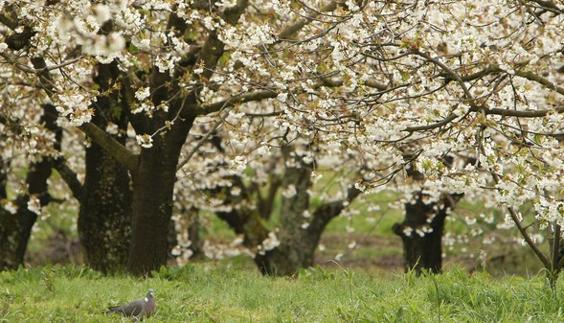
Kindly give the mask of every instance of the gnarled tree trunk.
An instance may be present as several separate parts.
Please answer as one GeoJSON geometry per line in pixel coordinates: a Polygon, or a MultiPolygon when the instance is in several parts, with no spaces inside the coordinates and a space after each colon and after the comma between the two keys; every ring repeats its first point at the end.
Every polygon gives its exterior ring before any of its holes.
{"type": "MultiPolygon", "coordinates": [[[[279,246],[255,257],[255,262],[261,272],[266,275],[294,275],[301,269],[310,267],[314,264],[315,252],[319,244],[322,235],[327,225],[336,217],[340,214],[345,207],[345,202],[349,202],[355,199],[361,192],[352,186],[348,191],[345,199],[337,201],[325,203],[318,207],[313,213],[308,227],[304,228],[300,225],[304,223],[303,213],[294,212],[286,213],[286,215],[290,214],[286,224],[282,226],[281,230],[283,233],[279,235],[280,244],[279,246]]],[[[309,195],[304,194],[308,199],[309,195]]]]}
{"type": "Polygon", "coordinates": [[[304,228],[301,226],[306,222],[310,222],[303,215],[309,208],[309,195],[306,191],[312,186],[311,177],[313,165],[304,163],[297,160],[297,167],[286,167],[281,187],[286,188],[293,184],[295,188],[295,195],[288,197],[282,196],[280,224],[280,230],[277,235],[280,242],[279,246],[262,254],[259,253],[255,258],[255,262],[263,274],[274,275],[291,275],[296,273],[300,269],[312,266],[315,251],[321,232],[317,232],[319,228],[310,227],[304,228]]]}

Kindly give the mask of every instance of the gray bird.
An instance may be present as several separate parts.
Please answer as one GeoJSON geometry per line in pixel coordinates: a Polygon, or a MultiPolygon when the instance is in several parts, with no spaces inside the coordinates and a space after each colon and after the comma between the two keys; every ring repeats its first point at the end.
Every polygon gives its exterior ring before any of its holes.
{"type": "Polygon", "coordinates": [[[144,299],[136,300],[124,305],[112,307],[109,308],[107,313],[117,313],[121,314],[125,316],[134,317],[141,320],[145,317],[151,316],[156,310],[156,306],[153,289],[149,289],[144,299]]]}

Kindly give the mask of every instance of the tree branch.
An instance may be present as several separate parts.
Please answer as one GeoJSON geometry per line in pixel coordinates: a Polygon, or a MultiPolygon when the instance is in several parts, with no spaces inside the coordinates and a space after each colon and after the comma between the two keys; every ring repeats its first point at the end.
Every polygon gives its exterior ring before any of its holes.
{"type": "Polygon", "coordinates": [[[559,86],[540,76],[532,72],[528,71],[516,71],[515,74],[516,75],[538,83],[544,86],[557,92],[562,95],[564,95],[564,88],[559,86]]]}
{"type": "Polygon", "coordinates": [[[563,11],[555,4],[551,1],[543,0],[530,0],[528,1],[536,3],[543,8],[548,10],[557,14],[561,14],[563,11]]]}
{"type": "MultiPolygon", "coordinates": [[[[564,113],[564,107],[559,107],[551,111],[547,109],[543,110],[518,110],[502,109],[494,108],[490,109],[482,110],[485,114],[489,115],[493,115],[510,116],[524,118],[532,118],[543,117],[553,112],[560,113],[564,113]]],[[[471,111],[477,112],[477,109],[471,109],[471,111]]]]}
{"type": "MultiPolygon", "coordinates": [[[[552,268],[551,264],[549,260],[536,245],[532,240],[526,230],[521,224],[519,219],[515,211],[512,207],[508,206],[507,209],[509,212],[510,216],[515,224],[517,228],[528,245],[543,264],[547,270],[551,270],[552,268]]],[[[493,178],[495,183],[497,184],[499,183],[499,179],[498,175],[492,172],[491,174],[493,178]]]]}
{"type": "Polygon", "coordinates": [[[0,14],[0,23],[4,24],[4,25],[13,30],[15,30],[18,26],[18,22],[9,17],[3,14],[0,14]]]}
{"type": "Polygon", "coordinates": [[[68,165],[66,161],[63,157],[60,157],[55,160],[53,165],[67,185],[76,199],[79,200],[81,199],[83,192],[83,186],[78,179],[77,175],[68,165]]]}
{"type": "Polygon", "coordinates": [[[351,202],[362,193],[362,192],[353,186],[349,187],[347,191],[347,195],[344,199],[323,204],[321,206],[317,207],[313,214],[313,220],[310,226],[312,230],[316,230],[318,225],[324,226],[330,222],[334,218],[340,214],[345,207],[345,202],[349,203],[351,202]]]}
{"type": "Polygon", "coordinates": [[[336,1],[331,1],[326,5],[321,8],[319,12],[316,12],[315,16],[304,18],[300,18],[294,23],[285,27],[278,35],[277,38],[281,40],[284,40],[289,38],[300,30],[305,26],[311,22],[316,17],[321,13],[336,10],[336,1]]]}
{"type": "Polygon", "coordinates": [[[83,132],[97,144],[101,146],[106,152],[124,166],[132,173],[136,173],[138,164],[138,155],[132,153],[124,146],[107,133],[94,124],[92,123],[86,123],[79,127],[83,132]]]}
{"type": "Polygon", "coordinates": [[[229,98],[218,102],[206,105],[201,106],[200,109],[202,114],[206,114],[219,111],[221,109],[232,106],[236,104],[249,102],[253,101],[257,101],[270,98],[275,98],[278,94],[277,92],[270,90],[258,90],[260,91],[251,92],[246,94],[238,95],[229,98]]]}
{"type": "MultiPolygon", "coordinates": [[[[490,109],[483,109],[475,107],[469,109],[472,112],[482,112],[487,115],[496,115],[513,117],[524,118],[534,118],[543,117],[553,112],[558,113],[564,113],[564,107],[559,107],[553,110],[543,109],[545,110],[515,110],[494,108],[490,109]]],[[[452,113],[444,119],[440,121],[433,123],[425,125],[415,126],[405,128],[403,131],[411,133],[418,131],[430,130],[444,126],[448,124],[458,117],[459,115],[452,113]]]]}
{"type": "Polygon", "coordinates": [[[449,123],[458,117],[459,116],[453,113],[452,113],[444,119],[438,122],[433,123],[426,125],[414,126],[405,128],[403,131],[409,132],[412,133],[418,131],[430,130],[433,129],[441,127],[449,123]]]}

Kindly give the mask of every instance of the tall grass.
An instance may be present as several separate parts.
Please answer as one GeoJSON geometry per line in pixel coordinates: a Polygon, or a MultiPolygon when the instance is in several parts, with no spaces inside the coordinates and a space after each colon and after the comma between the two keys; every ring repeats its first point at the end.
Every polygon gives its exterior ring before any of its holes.
{"type": "Polygon", "coordinates": [[[106,307],[144,296],[148,288],[155,288],[159,312],[146,322],[453,322],[564,322],[562,303],[564,295],[562,281],[556,293],[550,291],[542,276],[527,278],[509,276],[497,279],[482,273],[471,275],[456,269],[435,277],[416,277],[410,274],[363,273],[341,269],[329,270],[317,268],[301,272],[297,278],[267,278],[232,263],[202,263],[179,268],[164,269],[150,278],[141,280],[125,276],[104,277],[97,273],[81,267],[45,267],[0,273],[0,322],[112,322],[129,320],[104,314],[106,307]]]}

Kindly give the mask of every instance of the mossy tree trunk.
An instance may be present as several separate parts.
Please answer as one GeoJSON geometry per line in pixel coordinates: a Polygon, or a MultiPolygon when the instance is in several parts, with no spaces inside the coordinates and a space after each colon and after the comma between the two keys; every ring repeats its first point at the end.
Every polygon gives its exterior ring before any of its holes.
{"type": "MultiPolygon", "coordinates": [[[[255,258],[255,262],[261,272],[266,275],[283,276],[293,275],[297,274],[299,270],[310,267],[314,264],[315,252],[319,244],[322,235],[326,227],[332,219],[338,216],[345,207],[345,201],[351,201],[362,192],[352,188],[348,190],[347,197],[343,200],[327,203],[320,206],[313,212],[308,228],[301,227],[305,222],[303,216],[303,211],[299,212],[301,206],[294,206],[289,208],[287,213],[283,213],[283,224],[281,224],[279,236],[280,244],[279,246],[262,254],[258,254],[255,258]]],[[[293,199],[291,198],[287,201],[290,206],[293,199]]],[[[304,192],[305,198],[309,199],[309,195],[304,192]]],[[[305,202],[298,202],[297,205],[305,202]]]]}
{"type": "Polygon", "coordinates": [[[203,250],[203,246],[204,242],[201,237],[200,231],[201,227],[199,211],[197,208],[192,207],[184,210],[184,214],[188,217],[187,235],[190,242],[189,248],[192,252],[191,258],[202,258],[204,254],[203,250]]]}
{"type": "Polygon", "coordinates": [[[262,255],[260,251],[255,260],[260,271],[264,274],[273,275],[291,275],[296,273],[299,269],[309,267],[313,265],[314,253],[321,234],[318,227],[311,227],[309,224],[310,219],[304,218],[304,212],[309,210],[309,195],[307,191],[312,185],[311,176],[313,169],[313,165],[304,163],[301,159],[288,157],[292,159],[291,162],[294,166],[286,166],[282,183],[282,187],[286,188],[292,185],[296,188],[293,196],[282,196],[281,206],[280,227],[277,234],[280,245],[274,249],[265,251],[262,255]],[[301,227],[305,223],[309,223],[307,228],[301,227]]]}

